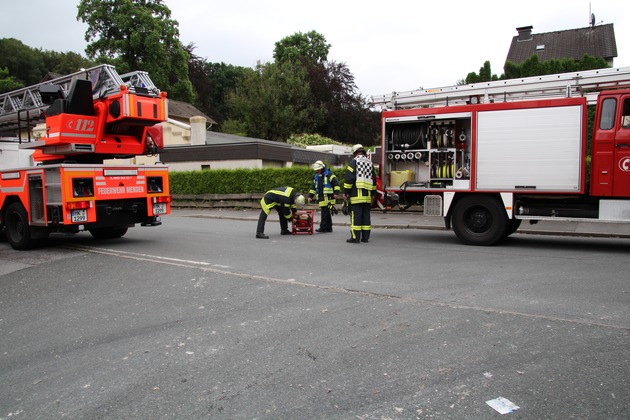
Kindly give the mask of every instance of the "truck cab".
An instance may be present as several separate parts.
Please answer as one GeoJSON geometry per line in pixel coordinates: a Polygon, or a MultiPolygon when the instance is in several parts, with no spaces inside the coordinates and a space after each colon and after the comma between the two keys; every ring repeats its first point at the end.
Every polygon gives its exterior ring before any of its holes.
{"type": "Polygon", "coordinates": [[[599,94],[597,104],[597,111],[594,123],[592,149],[591,186],[591,195],[602,197],[630,197],[630,91],[622,90],[618,91],[605,91],[599,94]]]}

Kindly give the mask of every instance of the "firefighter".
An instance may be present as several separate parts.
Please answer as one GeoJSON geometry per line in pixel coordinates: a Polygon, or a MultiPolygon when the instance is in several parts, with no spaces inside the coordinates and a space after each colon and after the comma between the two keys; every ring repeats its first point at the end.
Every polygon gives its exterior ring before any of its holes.
{"type": "Polygon", "coordinates": [[[264,232],[265,223],[270,211],[274,208],[278,212],[281,229],[281,235],[289,235],[293,233],[288,229],[288,222],[292,220],[296,216],[297,206],[303,206],[306,200],[302,194],[298,195],[294,188],[290,187],[279,187],[266,192],[260,202],[262,208],[257,225],[256,238],[265,239],[270,238],[264,232]]]}
{"type": "Polygon", "coordinates": [[[316,231],[321,233],[332,232],[332,216],[330,206],[334,205],[340,193],[340,184],[338,179],[334,173],[328,168],[327,168],[323,162],[318,160],[311,167],[316,171],[308,197],[309,204],[314,199],[318,200],[321,213],[321,219],[320,226],[316,231]]]}
{"type": "Polygon", "coordinates": [[[360,144],[355,144],[352,149],[353,158],[347,167],[345,173],[343,189],[343,199],[349,201],[349,205],[351,220],[351,237],[346,242],[351,243],[368,242],[370,237],[371,229],[371,221],[370,214],[373,197],[375,197],[376,185],[376,178],[373,164],[367,156],[364,147],[360,144]]]}

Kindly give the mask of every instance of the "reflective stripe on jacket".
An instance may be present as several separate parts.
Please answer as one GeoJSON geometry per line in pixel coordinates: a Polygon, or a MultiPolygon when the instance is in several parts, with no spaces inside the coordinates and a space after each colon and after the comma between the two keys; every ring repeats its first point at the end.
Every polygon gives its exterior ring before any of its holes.
{"type": "Polygon", "coordinates": [[[262,210],[268,215],[269,215],[271,209],[278,206],[287,208],[291,211],[285,214],[285,218],[290,219],[293,212],[297,210],[295,203],[296,191],[291,187],[278,187],[280,188],[275,188],[266,192],[260,202],[262,210]]]}
{"type": "Polygon", "coordinates": [[[320,207],[328,206],[329,202],[333,200],[333,195],[340,192],[340,185],[338,179],[334,173],[327,168],[325,168],[321,174],[315,173],[309,194],[310,198],[316,197],[319,201],[320,207]],[[323,187],[320,187],[320,180],[322,180],[323,187]]]}
{"type": "Polygon", "coordinates": [[[350,204],[371,204],[372,192],[376,190],[376,178],[373,164],[365,155],[357,155],[349,164],[346,169],[344,183],[344,193],[349,195],[350,199],[350,204]]]}

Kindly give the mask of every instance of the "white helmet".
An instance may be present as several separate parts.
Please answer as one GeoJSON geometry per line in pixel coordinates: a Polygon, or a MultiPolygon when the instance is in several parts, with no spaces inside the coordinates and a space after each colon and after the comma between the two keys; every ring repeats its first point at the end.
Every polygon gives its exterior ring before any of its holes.
{"type": "Polygon", "coordinates": [[[358,151],[365,150],[363,146],[360,144],[356,144],[352,146],[351,151],[354,156],[358,151]]]}
{"type": "Polygon", "coordinates": [[[325,168],[325,164],[320,160],[318,160],[312,165],[312,169],[317,171],[318,170],[323,169],[325,168]]]}
{"type": "Polygon", "coordinates": [[[301,194],[297,196],[295,200],[296,205],[301,206],[303,206],[305,203],[305,197],[301,194]]]}

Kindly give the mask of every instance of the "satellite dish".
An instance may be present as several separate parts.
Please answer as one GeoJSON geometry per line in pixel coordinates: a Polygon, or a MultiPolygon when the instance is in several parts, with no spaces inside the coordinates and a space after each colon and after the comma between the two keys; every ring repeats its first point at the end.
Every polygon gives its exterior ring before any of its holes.
{"type": "Polygon", "coordinates": [[[595,16],[592,12],[591,14],[591,27],[594,27],[595,25],[595,16]]]}

